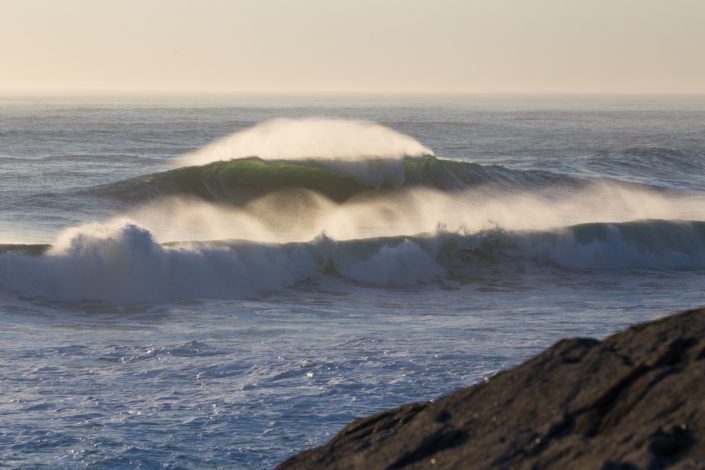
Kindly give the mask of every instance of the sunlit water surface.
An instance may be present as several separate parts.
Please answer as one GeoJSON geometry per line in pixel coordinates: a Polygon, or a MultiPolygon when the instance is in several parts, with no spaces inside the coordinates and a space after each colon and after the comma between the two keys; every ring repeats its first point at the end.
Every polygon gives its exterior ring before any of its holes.
{"type": "MultiPolygon", "coordinates": [[[[301,449],[322,443],[353,418],[411,401],[432,399],[522,361],[565,336],[602,337],[628,325],[705,303],[705,268],[696,224],[684,259],[671,256],[685,241],[662,240],[658,227],[647,224],[637,243],[655,259],[677,261],[610,265],[562,266],[564,251],[544,263],[531,258],[517,264],[474,258],[464,264],[462,276],[439,274],[413,282],[382,284],[351,275],[321,272],[274,289],[231,296],[88,301],[32,290],[42,268],[13,253],[0,256],[0,467],[41,468],[269,468],[301,449]]],[[[468,98],[448,100],[274,99],[151,100],[3,99],[0,103],[0,243],[52,243],[63,228],[120,215],[125,203],[80,192],[85,189],[165,170],[175,158],[220,137],[275,117],[325,116],[371,120],[414,137],[442,157],[523,171],[539,170],[586,180],[607,179],[688,201],[703,196],[705,185],[705,101],[701,98],[563,98],[558,99],[468,98]]]]}

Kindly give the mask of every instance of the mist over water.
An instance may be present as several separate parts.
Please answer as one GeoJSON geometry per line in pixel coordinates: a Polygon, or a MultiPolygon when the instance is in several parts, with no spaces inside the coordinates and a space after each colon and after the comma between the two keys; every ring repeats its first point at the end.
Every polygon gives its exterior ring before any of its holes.
{"type": "Polygon", "coordinates": [[[324,441],[349,419],[412,400],[430,399],[525,358],[563,336],[603,336],[625,325],[703,303],[705,268],[705,141],[698,123],[705,119],[705,107],[664,102],[618,101],[608,103],[478,102],[270,103],[194,106],[182,102],[141,106],[118,103],[22,103],[0,108],[5,125],[0,143],[0,315],[4,365],[0,465],[31,467],[41,460],[55,467],[146,465],[258,468],[272,466],[296,450],[324,441]]]}
{"type": "Polygon", "coordinates": [[[313,192],[283,193],[270,194],[239,208],[217,205],[194,199],[168,198],[144,205],[129,214],[130,219],[147,228],[161,241],[178,241],[240,239],[278,243],[308,241],[323,233],[338,240],[412,235],[442,231],[470,233],[495,228],[511,231],[558,230],[562,227],[592,222],[625,222],[644,219],[685,220],[705,220],[704,195],[667,195],[644,189],[608,184],[594,184],[577,191],[509,192],[487,188],[449,193],[423,188],[404,190],[378,197],[373,194],[339,204],[313,192]],[[171,223],[165,228],[159,223],[166,215],[171,223]]]}
{"type": "Polygon", "coordinates": [[[290,159],[303,160],[308,159],[354,161],[363,161],[369,159],[399,159],[406,157],[433,155],[431,150],[412,137],[373,122],[318,117],[320,118],[275,119],[264,122],[222,138],[176,160],[178,165],[204,164],[218,161],[255,156],[265,159],[290,159]]]}
{"type": "Polygon", "coordinates": [[[178,165],[200,165],[214,162],[255,156],[267,160],[312,160],[336,173],[352,177],[361,182],[377,186],[386,182],[403,183],[403,167],[400,161],[406,157],[433,155],[432,151],[413,138],[373,122],[337,119],[315,118],[285,119],[280,118],[267,121],[215,141],[202,148],[187,154],[177,160],[178,165]]]}

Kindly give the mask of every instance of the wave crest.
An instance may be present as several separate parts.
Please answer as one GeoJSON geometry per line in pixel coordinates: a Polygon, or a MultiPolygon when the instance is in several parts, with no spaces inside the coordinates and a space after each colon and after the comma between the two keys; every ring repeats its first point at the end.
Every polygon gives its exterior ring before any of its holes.
{"type": "Polygon", "coordinates": [[[184,155],[176,164],[181,165],[200,165],[217,161],[257,156],[263,159],[293,159],[358,160],[370,158],[379,159],[399,159],[405,156],[434,155],[432,151],[412,137],[376,123],[364,121],[324,118],[311,118],[285,119],[281,118],[264,122],[216,141],[202,148],[184,155]]]}

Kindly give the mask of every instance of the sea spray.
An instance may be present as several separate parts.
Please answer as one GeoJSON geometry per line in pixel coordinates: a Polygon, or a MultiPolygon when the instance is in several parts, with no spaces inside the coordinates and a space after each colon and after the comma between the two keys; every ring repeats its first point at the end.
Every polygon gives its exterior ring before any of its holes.
{"type": "Polygon", "coordinates": [[[376,193],[339,203],[313,191],[277,191],[258,198],[242,206],[215,204],[194,198],[176,197],[162,198],[127,211],[128,216],[150,230],[161,241],[244,239],[263,242],[305,242],[324,232],[338,240],[409,235],[434,232],[439,225],[452,232],[461,230],[471,234],[497,226],[510,231],[525,230],[543,230],[593,222],[626,222],[643,219],[705,220],[705,194],[668,194],[648,189],[609,183],[593,183],[579,189],[550,188],[528,191],[506,191],[501,188],[486,187],[453,192],[422,188],[409,188],[383,194],[376,193]]]}
{"type": "Polygon", "coordinates": [[[122,216],[103,222],[83,225],[63,231],[50,249],[40,247],[0,249],[0,290],[51,299],[97,299],[124,303],[200,297],[247,298],[325,276],[366,285],[394,287],[449,278],[483,283],[492,276],[506,278],[536,269],[658,270],[705,269],[704,219],[705,195],[699,192],[672,192],[609,180],[587,180],[546,171],[513,169],[440,158],[413,138],[370,122],[308,118],[271,120],[216,142],[179,159],[177,165],[191,165],[85,190],[88,194],[115,197],[124,207],[122,216]]]}
{"type": "Polygon", "coordinates": [[[264,122],[216,141],[202,148],[187,154],[177,161],[177,165],[200,165],[216,161],[255,156],[265,159],[287,159],[362,160],[370,158],[393,158],[400,159],[405,156],[433,155],[433,151],[421,144],[414,138],[376,123],[354,120],[323,118],[311,118],[285,119],[281,118],[264,122]]]}

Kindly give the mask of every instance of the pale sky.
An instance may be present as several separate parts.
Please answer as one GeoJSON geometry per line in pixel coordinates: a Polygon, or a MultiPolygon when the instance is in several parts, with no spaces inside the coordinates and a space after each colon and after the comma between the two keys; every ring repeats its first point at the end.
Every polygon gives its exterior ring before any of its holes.
{"type": "Polygon", "coordinates": [[[172,93],[578,93],[705,93],[705,0],[203,0],[0,0],[0,93],[44,92],[95,93],[150,92],[172,93]]]}

